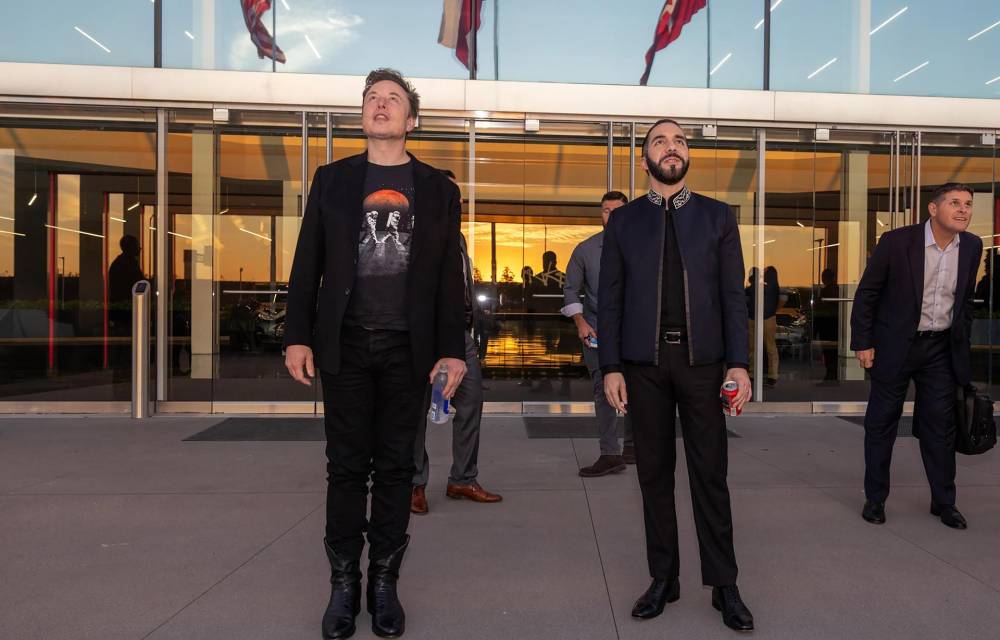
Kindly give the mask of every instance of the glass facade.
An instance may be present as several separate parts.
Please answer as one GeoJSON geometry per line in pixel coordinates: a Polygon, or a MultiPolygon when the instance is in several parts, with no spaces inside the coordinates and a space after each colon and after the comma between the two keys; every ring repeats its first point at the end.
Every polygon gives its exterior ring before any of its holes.
{"type": "Polygon", "coordinates": [[[152,112],[135,110],[74,111],[75,120],[65,120],[67,110],[45,106],[22,118],[0,114],[0,355],[4,364],[0,376],[0,401],[109,401],[130,399],[131,368],[131,286],[140,279],[152,277],[156,248],[148,229],[155,224],[155,130],[152,112]]]}
{"type": "Polygon", "coordinates": [[[1000,17],[994,0],[962,0],[945,4],[932,0],[850,0],[843,2],[812,0],[631,0],[626,8],[598,0],[579,0],[568,10],[566,4],[523,0],[472,0],[372,2],[364,0],[276,0],[266,3],[225,0],[114,0],[89,4],[84,11],[71,0],[53,0],[43,3],[6,2],[0,10],[0,60],[6,61],[331,74],[363,75],[376,66],[398,67],[411,77],[638,85],[655,38],[660,45],[647,72],[650,86],[995,98],[1000,96],[1000,17]],[[462,11],[479,6],[480,28],[471,32],[460,19],[462,11]]]}
{"type": "Polygon", "coordinates": [[[775,90],[994,98],[1000,96],[1000,70],[995,63],[1000,57],[1000,13],[992,0],[962,0],[945,4],[931,0],[855,0],[833,3],[820,0],[772,1],[771,22],[770,88],[775,90]]]}
{"type": "MultiPolygon", "coordinates": [[[[318,165],[361,152],[365,146],[357,113],[232,109],[226,122],[214,121],[209,109],[166,109],[166,152],[158,167],[156,110],[7,104],[0,114],[0,347],[7,365],[0,377],[0,401],[129,400],[131,334],[128,289],[141,277],[163,286],[166,326],[155,333],[169,345],[155,368],[163,375],[159,400],[208,403],[316,403],[320,390],[292,383],[284,369],[281,348],[286,290],[308,181],[318,165]],[[158,170],[166,173],[166,193],[156,191],[158,170]],[[162,218],[155,207],[161,194],[168,208],[162,218]],[[162,251],[167,273],[155,273],[162,251]]],[[[975,382],[990,389],[1000,371],[999,287],[994,266],[1000,222],[995,143],[975,133],[836,128],[818,141],[815,129],[740,126],[685,123],[691,146],[690,188],[729,203],[738,219],[746,266],[756,398],[767,402],[864,402],[868,384],[849,347],[851,301],[869,256],[884,231],[924,220],[931,191],[946,181],[967,182],[976,191],[972,232],[983,237],[989,253],[979,271],[973,332],[975,382]],[[769,319],[759,301],[767,286],[779,287],[781,305],[769,319]]],[[[611,187],[637,197],[647,190],[638,147],[648,122],[540,120],[538,131],[525,131],[523,120],[424,116],[407,147],[425,162],[455,171],[463,194],[463,227],[472,255],[477,302],[486,313],[476,335],[485,372],[487,402],[587,402],[591,392],[573,324],[561,316],[563,270],[575,245],[600,230],[599,199],[611,187]]]]}
{"type": "Polygon", "coordinates": [[[0,61],[21,62],[150,67],[154,65],[154,25],[155,3],[145,0],[105,0],[83,4],[74,0],[47,0],[43,2],[5,2],[0,5],[0,61]]]}

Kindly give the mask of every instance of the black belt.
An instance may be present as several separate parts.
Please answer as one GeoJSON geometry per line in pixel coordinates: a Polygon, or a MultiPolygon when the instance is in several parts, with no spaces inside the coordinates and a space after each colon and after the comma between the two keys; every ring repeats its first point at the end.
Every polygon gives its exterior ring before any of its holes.
{"type": "Polygon", "coordinates": [[[934,331],[929,330],[921,331],[917,331],[915,338],[919,339],[931,339],[936,338],[943,337],[950,334],[950,329],[944,329],[946,330],[934,331]]]}
{"type": "Polygon", "coordinates": [[[685,331],[673,330],[665,330],[661,332],[661,340],[667,344],[680,344],[686,341],[687,337],[685,331]]]}

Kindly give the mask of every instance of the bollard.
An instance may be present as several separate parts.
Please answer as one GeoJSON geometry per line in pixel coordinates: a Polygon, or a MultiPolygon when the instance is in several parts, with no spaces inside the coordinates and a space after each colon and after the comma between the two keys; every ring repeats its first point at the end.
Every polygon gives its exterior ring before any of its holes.
{"type": "Polygon", "coordinates": [[[148,418],[151,414],[149,392],[150,316],[151,303],[150,305],[151,285],[147,280],[141,280],[132,287],[132,399],[131,406],[133,418],[138,419],[148,418]]]}

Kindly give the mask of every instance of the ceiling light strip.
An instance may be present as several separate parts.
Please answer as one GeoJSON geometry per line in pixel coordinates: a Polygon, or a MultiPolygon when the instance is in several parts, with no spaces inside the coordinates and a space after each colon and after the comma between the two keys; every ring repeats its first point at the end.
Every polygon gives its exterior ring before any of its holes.
{"type": "Polygon", "coordinates": [[[900,16],[908,10],[908,6],[904,6],[903,8],[898,11],[893,15],[873,29],[869,34],[870,36],[873,35],[900,16]]]}
{"type": "Polygon", "coordinates": [[[45,227],[60,231],[64,231],[103,239],[104,235],[73,229],[61,227],[53,225],[45,224],[45,227]]]}
{"type": "Polygon", "coordinates": [[[811,79],[823,71],[836,62],[839,58],[835,57],[811,73],[806,79],[811,79]]]}
{"type": "Polygon", "coordinates": [[[732,56],[732,52],[729,52],[710,72],[710,76],[715,74],[732,56]]]}
{"type": "Polygon", "coordinates": [[[111,53],[111,50],[79,27],[74,25],[75,30],[93,43],[102,49],[107,53],[111,53]]]}
{"type": "Polygon", "coordinates": [[[976,38],[982,35],[1000,25],[1000,21],[998,21],[973,35],[968,38],[968,41],[971,41],[976,38]]]}
{"type": "Polygon", "coordinates": [[[908,71],[894,79],[894,82],[898,82],[919,70],[929,65],[929,60],[921,64],[908,71]]]}

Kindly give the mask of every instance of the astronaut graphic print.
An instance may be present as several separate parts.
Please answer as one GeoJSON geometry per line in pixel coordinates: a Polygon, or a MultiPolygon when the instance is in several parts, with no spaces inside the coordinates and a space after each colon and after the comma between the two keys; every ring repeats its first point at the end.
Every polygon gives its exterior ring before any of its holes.
{"type": "Polygon", "coordinates": [[[361,215],[356,279],[349,303],[345,320],[350,324],[376,329],[408,330],[405,309],[405,286],[410,257],[411,238],[414,226],[412,164],[396,166],[368,165],[361,215]]]}
{"type": "Polygon", "coordinates": [[[363,202],[364,220],[364,227],[359,248],[359,265],[364,268],[359,270],[359,275],[373,275],[405,272],[408,266],[410,238],[413,226],[413,220],[409,199],[402,193],[393,189],[380,189],[368,195],[363,202]]]}

